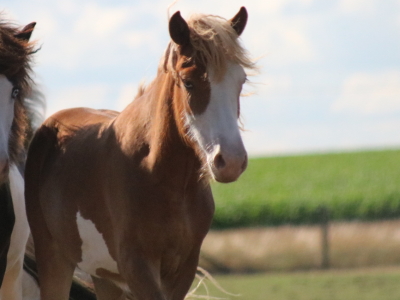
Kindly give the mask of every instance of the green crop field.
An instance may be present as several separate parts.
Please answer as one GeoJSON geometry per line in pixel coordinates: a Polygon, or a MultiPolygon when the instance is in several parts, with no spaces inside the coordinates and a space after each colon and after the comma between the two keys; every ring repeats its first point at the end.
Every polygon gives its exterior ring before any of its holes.
{"type": "Polygon", "coordinates": [[[333,220],[372,220],[394,218],[400,217],[400,150],[387,150],[383,151],[373,151],[295,156],[273,157],[250,159],[248,169],[237,182],[226,185],[217,183],[212,186],[216,203],[216,211],[213,228],[221,228],[251,226],[276,225],[289,223],[294,224],[309,224],[319,222],[320,216],[318,208],[322,206],[328,209],[333,220]]]}
{"type": "MultiPolygon", "coordinates": [[[[300,272],[296,273],[279,273],[248,275],[234,275],[216,276],[217,282],[230,293],[239,294],[239,296],[230,296],[223,293],[214,288],[209,284],[209,292],[210,296],[232,300],[344,300],[389,300],[400,299],[400,269],[371,269],[369,270],[329,271],[300,272]]],[[[197,292],[198,295],[206,295],[206,291],[203,289],[197,292]]]]}

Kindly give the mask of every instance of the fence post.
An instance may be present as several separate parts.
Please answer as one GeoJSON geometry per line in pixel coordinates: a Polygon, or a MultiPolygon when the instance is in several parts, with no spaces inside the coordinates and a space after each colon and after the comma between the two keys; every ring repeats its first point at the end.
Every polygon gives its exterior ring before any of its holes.
{"type": "Polygon", "coordinates": [[[325,206],[322,206],[318,207],[318,212],[320,217],[321,233],[321,242],[322,258],[321,267],[322,269],[326,269],[330,268],[329,243],[329,209],[325,206]]]}

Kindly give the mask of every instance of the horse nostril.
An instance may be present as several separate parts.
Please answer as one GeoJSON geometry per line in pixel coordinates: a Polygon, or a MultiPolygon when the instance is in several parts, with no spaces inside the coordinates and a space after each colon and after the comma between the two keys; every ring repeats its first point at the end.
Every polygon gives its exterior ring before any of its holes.
{"type": "Polygon", "coordinates": [[[214,166],[218,169],[224,168],[226,164],[226,163],[222,155],[223,154],[219,154],[215,156],[214,161],[214,166]]]}

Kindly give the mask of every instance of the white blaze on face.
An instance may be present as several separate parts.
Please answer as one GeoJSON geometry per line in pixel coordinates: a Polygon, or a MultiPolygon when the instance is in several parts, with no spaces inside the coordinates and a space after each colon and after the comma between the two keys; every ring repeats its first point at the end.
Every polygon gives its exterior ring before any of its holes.
{"type": "Polygon", "coordinates": [[[246,74],[241,66],[237,64],[229,63],[226,73],[221,81],[215,82],[212,69],[208,71],[209,76],[211,93],[209,103],[206,109],[202,114],[196,115],[186,115],[186,121],[190,129],[191,134],[205,154],[207,158],[208,166],[214,179],[221,182],[230,182],[236,180],[244,170],[247,164],[247,155],[242,141],[238,124],[238,109],[240,93],[246,78],[246,74]]]}
{"type": "Polygon", "coordinates": [[[108,248],[102,235],[97,229],[94,223],[90,220],[84,219],[78,210],[77,217],[77,225],[80,237],[82,241],[82,261],[78,263],[78,267],[85,272],[91,275],[97,276],[95,271],[99,268],[102,268],[114,273],[119,273],[118,270],[116,261],[112,258],[109,252],[108,248]]]}
{"type": "Polygon", "coordinates": [[[14,102],[12,96],[13,85],[9,81],[4,75],[0,75],[0,176],[6,163],[8,159],[8,147],[9,137],[14,116],[14,102]]]}

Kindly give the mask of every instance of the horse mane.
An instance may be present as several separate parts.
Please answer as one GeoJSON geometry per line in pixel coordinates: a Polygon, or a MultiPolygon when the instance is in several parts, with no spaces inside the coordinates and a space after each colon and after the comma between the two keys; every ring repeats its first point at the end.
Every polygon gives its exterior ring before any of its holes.
{"type": "Polygon", "coordinates": [[[28,147],[30,142],[33,137],[34,132],[41,124],[45,120],[46,99],[43,93],[40,88],[35,82],[31,82],[29,94],[25,96],[24,102],[25,110],[28,122],[28,129],[26,133],[25,148],[26,150],[28,147]]]}
{"type": "MultiPolygon", "coordinates": [[[[247,69],[253,70],[257,68],[254,61],[250,59],[248,52],[241,44],[236,31],[233,28],[230,21],[218,16],[201,14],[193,14],[187,21],[190,31],[191,44],[194,50],[193,59],[198,59],[206,65],[212,65],[214,70],[214,76],[217,81],[221,80],[226,71],[228,61],[236,63],[247,69]]],[[[165,72],[169,71],[175,76],[174,72],[176,60],[176,55],[179,45],[171,41],[166,50],[160,65],[165,72]]]]}
{"type": "Polygon", "coordinates": [[[6,76],[14,86],[18,87],[20,91],[15,102],[14,117],[9,144],[9,153],[11,161],[15,163],[19,163],[24,160],[24,156],[28,143],[28,137],[31,136],[35,126],[42,117],[45,103],[43,95],[38,90],[31,77],[32,71],[31,67],[32,63],[32,55],[38,51],[35,47],[35,42],[27,42],[15,37],[20,31],[19,27],[9,22],[4,21],[0,21],[0,73],[6,76]]]}
{"type": "Polygon", "coordinates": [[[143,82],[139,84],[138,90],[136,96],[135,95],[134,99],[140,98],[145,92],[147,87],[145,83],[143,82]]]}

